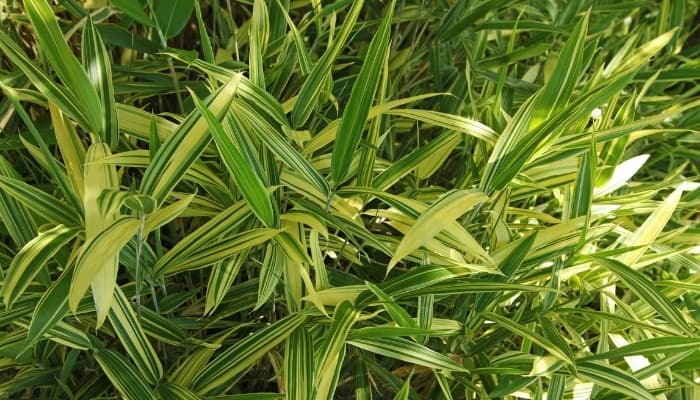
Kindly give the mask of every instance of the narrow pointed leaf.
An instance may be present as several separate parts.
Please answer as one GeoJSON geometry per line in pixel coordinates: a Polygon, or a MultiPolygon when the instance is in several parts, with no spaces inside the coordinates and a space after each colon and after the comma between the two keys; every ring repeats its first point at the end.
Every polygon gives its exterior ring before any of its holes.
{"type": "MultiPolygon", "coordinates": [[[[111,225],[117,219],[119,206],[103,207],[100,201],[102,195],[106,192],[114,192],[120,189],[115,165],[99,164],[102,160],[110,155],[109,145],[102,143],[95,143],[88,149],[83,173],[85,186],[83,190],[84,195],[85,229],[85,241],[91,241],[111,225]]],[[[99,328],[105,320],[112,301],[119,261],[119,257],[117,253],[112,257],[100,259],[95,276],[91,282],[91,286],[97,314],[96,328],[99,328]]]]}
{"type": "Polygon", "coordinates": [[[113,80],[110,56],[103,42],[101,37],[92,20],[89,16],[83,33],[81,50],[82,50],[83,63],[90,79],[92,85],[99,98],[102,112],[102,116],[100,130],[101,136],[112,149],[116,149],[119,138],[118,124],[114,94],[113,80]]]}
{"type": "Polygon", "coordinates": [[[582,358],[582,360],[598,360],[605,359],[610,360],[637,355],[647,356],[660,354],[665,355],[695,350],[700,348],[700,338],[669,336],[665,337],[660,337],[637,341],[615,349],[582,358]]]}
{"type": "Polygon", "coordinates": [[[133,367],[123,355],[112,350],[106,349],[95,352],[94,357],[111,382],[127,400],[154,400],[157,398],[150,388],[146,381],[135,371],[133,367]]]}
{"type": "Polygon", "coordinates": [[[85,294],[90,284],[99,273],[102,266],[102,260],[117,256],[121,250],[136,234],[142,223],[139,219],[128,217],[124,217],[119,219],[89,242],[85,243],[82,251],[76,263],[76,269],[71,284],[69,300],[69,307],[75,313],[79,302],[85,294]]]}
{"type": "Polygon", "coordinates": [[[64,84],[79,102],[87,118],[92,132],[98,133],[102,138],[103,128],[103,114],[100,106],[101,102],[87,74],[70,49],[59,26],[54,12],[45,0],[28,0],[24,2],[25,9],[34,29],[42,51],[64,84]]]}
{"type": "Polygon", "coordinates": [[[588,13],[576,25],[572,31],[565,45],[558,56],[557,62],[549,80],[538,95],[533,106],[532,116],[529,124],[528,131],[532,131],[539,126],[552,115],[558,113],[567,103],[580,77],[585,60],[583,58],[584,54],[583,50],[586,43],[585,39],[588,28],[588,13]]]}
{"type": "Polygon", "coordinates": [[[409,363],[439,370],[466,372],[465,368],[448,357],[424,346],[409,340],[401,338],[385,338],[372,338],[356,339],[348,341],[348,344],[367,351],[388,357],[404,361],[409,363]]]}
{"type": "Polygon", "coordinates": [[[350,303],[346,301],[337,306],[333,316],[333,321],[318,350],[320,356],[316,364],[316,368],[314,372],[314,383],[316,388],[315,399],[319,400],[323,400],[334,397],[334,391],[337,384],[337,376],[329,372],[337,369],[342,364],[346,339],[360,312],[350,303]]]}
{"type": "Polygon", "coordinates": [[[658,290],[650,280],[640,273],[632,269],[621,262],[613,259],[597,257],[590,257],[595,261],[610,271],[626,284],[630,290],[646,303],[669,323],[673,325],[678,329],[687,334],[693,335],[693,330],[689,325],[685,318],[678,308],[665,296],[658,290]]]}
{"type": "Polygon", "coordinates": [[[453,221],[479,203],[484,201],[488,198],[481,192],[472,190],[457,190],[446,194],[429,207],[416,221],[401,241],[393,256],[388,266],[389,271],[403,258],[424,244],[427,240],[432,238],[442,230],[445,222],[443,221],[453,221]]]}
{"type": "Polygon", "coordinates": [[[251,230],[232,237],[225,241],[208,245],[197,252],[192,254],[186,259],[179,262],[171,262],[165,265],[160,259],[154,268],[154,273],[158,276],[162,274],[171,274],[187,270],[191,270],[201,268],[230,257],[247,250],[253,247],[264,243],[273,238],[281,232],[280,230],[264,228],[251,230]]]}
{"type": "Polygon", "coordinates": [[[684,189],[684,185],[679,185],[659,206],[634,233],[630,239],[626,241],[626,245],[630,247],[640,247],[624,254],[617,258],[618,261],[633,268],[637,262],[645,252],[650,244],[654,242],[667,224],[671,218],[679,203],[684,189]]]}
{"type": "Polygon", "coordinates": [[[247,121],[249,126],[254,134],[258,137],[273,154],[281,159],[283,163],[293,171],[301,175],[312,185],[319,190],[326,196],[331,192],[327,180],[280,134],[279,129],[275,129],[269,122],[250,110],[243,107],[234,107],[234,114],[243,120],[247,121]]]}
{"type": "Polygon", "coordinates": [[[647,400],[654,400],[656,397],[647,390],[642,385],[636,378],[625,372],[615,367],[600,362],[590,361],[582,361],[577,363],[578,376],[583,379],[594,383],[618,393],[624,394],[634,399],[647,400]]]}
{"type": "MultiPolygon", "coordinates": [[[[248,252],[244,251],[235,255],[228,260],[224,260],[218,263],[212,268],[207,287],[205,310],[205,314],[209,314],[218,308],[236,279],[240,270],[247,258],[248,252]]],[[[263,275],[261,271],[261,281],[263,275]]]]}
{"type": "Polygon", "coordinates": [[[58,147],[70,182],[75,192],[82,198],[84,189],[83,174],[83,165],[85,161],[85,150],[78,134],[69,120],[57,106],[49,101],[49,109],[58,147]]]}
{"type": "Polygon", "coordinates": [[[201,398],[187,388],[181,386],[170,382],[166,382],[158,385],[158,392],[162,398],[166,399],[181,400],[200,400],[201,398]]]}
{"type": "Polygon", "coordinates": [[[193,383],[193,387],[196,393],[202,395],[206,394],[218,387],[224,385],[237,375],[245,371],[279,343],[283,341],[306,320],[307,316],[300,314],[292,314],[274,323],[235,343],[213,360],[198,374],[193,383]]]}
{"type": "Polygon", "coordinates": [[[234,141],[230,133],[225,132],[222,125],[202,102],[193,94],[194,101],[197,108],[208,123],[218,149],[229,171],[234,178],[240,189],[243,196],[246,200],[254,213],[266,227],[274,227],[277,223],[278,212],[273,208],[273,204],[270,197],[267,192],[263,183],[255,172],[248,163],[234,141]]]}
{"type": "Polygon", "coordinates": [[[162,367],[159,358],[145,334],[137,316],[121,289],[117,286],[114,291],[113,296],[113,302],[109,312],[109,321],[120,341],[144,378],[151,384],[156,384],[160,379],[163,373],[162,367]]]}
{"type": "Polygon", "coordinates": [[[143,232],[144,237],[147,237],[149,233],[165,225],[173,220],[183,213],[188,208],[195,196],[194,194],[186,196],[179,200],[165,207],[158,208],[153,214],[149,215],[145,222],[143,232]]]}
{"type": "Polygon", "coordinates": [[[313,349],[313,343],[310,334],[304,327],[299,327],[288,337],[285,349],[285,382],[286,386],[285,391],[290,400],[300,400],[312,398],[314,385],[313,349]]]}
{"type": "MultiPolygon", "coordinates": [[[[206,120],[198,110],[193,110],[160,148],[146,170],[141,185],[141,193],[155,198],[158,204],[162,204],[167,197],[187,171],[198,158],[210,140],[209,127],[206,120]]],[[[210,96],[206,102],[208,108],[217,118],[221,118],[227,111],[236,92],[240,78],[240,74],[236,74],[231,80],[210,96]]]]}
{"type": "Polygon", "coordinates": [[[158,262],[154,269],[157,271],[165,269],[170,264],[174,264],[187,262],[192,254],[202,251],[205,247],[210,246],[217,245],[220,240],[230,237],[231,233],[240,229],[240,225],[250,211],[247,201],[241,201],[225,209],[204,223],[190,234],[183,238],[165,254],[159,258],[158,262]]]}
{"type": "Polygon", "coordinates": [[[299,94],[292,112],[292,122],[294,126],[298,128],[305,124],[316,106],[324,82],[328,77],[331,72],[332,66],[349,37],[362,8],[365,0],[356,0],[351,3],[350,9],[345,15],[345,19],[339,33],[335,38],[331,46],[326,51],[314,66],[311,72],[308,76],[299,94]]]}
{"type": "Polygon", "coordinates": [[[41,233],[28,243],[16,254],[11,263],[2,287],[2,297],[3,301],[8,308],[19,298],[27,287],[40,271],[42,268],[46,268],[49,262],[55,254],[68,244],[80,231],[76,228],[71,228],[59,225],[51,229],[41,233]]]}
{"type": "Polygon", "coordinates": [[[573,364],[573,360],[569,357],[569,351],[560,348],[555,344],[548,340],[544,337],[521,325],[516,322],[494,313],[489,312],[484,314],[484,318],[486,318],[494,321],[506,329],[538,345],[554,356],[568,364],[573,364]]]}
{"type": "Polygon", "coordinates": [[[69,310],[67,302],[72,274],[72,268],[63,273],[43,294],[32,315],[25,342],[24,350],[30,348],[60,321],[68,314],[69,310]]]}
{"type": "Polygon", "coordinates": [[[91,130],[93,122],[87,112],[74,94],[64,87],[54,83],[50,76],[30,60],[21,48],[8,36],[4,32],[0,32],[0,51],[27,76],[36,88],[53,103],[57,105],[61,110],[72,117],[87,131],[91,130]]]}
{"type": "Polygon", "coordinates": [[[261,88],[265,88],[264,66],[263,62],[269,38],[270,23],[266,3],[264,0],[254,0],[252,16],[250,21],[251,25],[249,32],[249,40],[250,44],[249,57],[249,76],[251,82],[261,88]]]}
{"type": "Polygon", "coordinates": [[[376,93],[382,68],[389,51],[390,30],[395,1],[392,1],[384,15],[381,25],[371,41],[368,51],[351,92],[350,97],[344,111],[333,149],[331,163],[331,177],[336,186],[342,184],[348,177],[351,163],[356,154],[357,147],[361,141],[367,120],[368,114],[376,93]]]}

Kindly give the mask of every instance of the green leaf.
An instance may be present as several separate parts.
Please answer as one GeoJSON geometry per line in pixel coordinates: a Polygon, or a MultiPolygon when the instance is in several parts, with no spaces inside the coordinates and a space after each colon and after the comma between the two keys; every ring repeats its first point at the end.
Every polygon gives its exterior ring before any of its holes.
{"type": "Polygon", "coordinates": [[[130,365],[125,357],[119,353],[108,349],[103,349],[98,351],[94,355],[95,359],[112,383],[126,399],[133,400],[154,400],[157,398],[149,386],[134,369],[132,365],[130,365]]]}
{"type": "MultiPolygon", "coordinates": [[[[205,310],[205,314],[210,314],[220,306],[225,297],[238,275],[240,270],[247,258],[249,253],[246,250],[233,256],[229,259],[220,261],[212,268],[207,287],[205,310]]],[[[261,271],[260,279],[262,282],[263,276],[263,272],[261,271]]]]}
{"type": "Polygon", "coordinates": [[[142,376],[151,384],[155,384],[160,381],[163,371],[159,358],[145,334],[136,314],[119,286],[116,285],[113,296],[113,301],[108,314],[110,323],[129,355],[136,365],[142,376]]]}
{"type": "MultiPolygon", "coordinates": [[[[23,74],[27,76],[36,88],[53,103],[57,105],[61,110],[72,117],[87,131],[91,131],[93,122],[90,115],[86,114],[87,110],[83,108],[81,103],[71,91],[53,82],[49,75],[40,69],[29,59],[21,48],[8,36],[4,32],[0,31],[0,49],[5,56],[13,63],[19,67],[23,74]]],[[[7,93],[8,89],[3,83],[0,86],[7,93]]]]}
{"type": "Polygon", "coordinates": [[[301,326],[291,333],[288,339],[285,348],[285,382],[286,386],[285,391],[290,399],[312,399],[314,387],[313,344],[312,339],[308,331],[305,327],[301,326]]]}
{"type": "Polygon", "coordinates": [[[197,269],[207,266],[224,259],[228,258],[253,247],[264,243],[278,235],[282,231],[277,229],[254,229],[229,238],[228,240],[208,245],[189,255],[188,259],[166,263],[159,259],[154,268],[154,273],[156,276],[173,274],[181,271],[197,269]]]}
{"type": "Polygon", "coordinates": [[[465,213],[478,203],[486,201],[487,197],[482,192],[473,190],[455,190],[444,195],[429,207],[416,221],[401,241],[390,261],[387,269],[387,273],[403,258],[417,249],[428,240],[431,239],[442,230],[446,221],[453,221],[460,216],[465,213]]]}
{"type": "Polygon", "coordinates": [[[7,272],[6,278],[2,287],[0,293],[7,308],[10,308],[12,305],[22,294],[42,268],[46,268],[49,262],[54,256],[58,252],[77,236],[79,229],[66,227],[62,225],[58,225],[46,231],[42,232],[22,248],[13,259],[7,272]]]}
{"type": "Polygon", "coordinates": [[[42,338],[44,334],[53,328],[69,311],[67,304],[73,269],[72,268],[63,272],[60,276],[42,295],[31,317],[30,323],[27,331],[25,343],[22,352],[26,351],[42,338]]]}
{"type": "Polygon", "coordinates": [[[3,86],[1,81],[0,86],[4,89],[7,94],[7,98],[14,107],[16,112],[27,127],[32,137],[39,146],[36,147],[24,138],[20,137],[25,147],[42,166],[49,171],[51,176],[56,182],[58,187],[65,198],[74,209],[81,210],[81,203],[71,186],[66,176],[65,171],[54,157],[48,144],[37,128],[35,123],[18,100],[16,91],[3,86]]]}
{"type": "Polygon", "coordinates": [[[251,82],[255,85],[261,88],[265,88],[264,66],[263,62],[266,51],[269,38],[270,23],[267,8],[266,1],[262,0],[253,0],[253,10],[250,22],[249,35],[249,66],[249,77],[251,82]]]}
{"type": "Polygon", "coordinates": [[[174,346],[185,346],[188,342],[188,338],[184,331],[173,321],[160,314],[153,311],[146,307],[141,306],[139,310],[141,311],[141,318],[140,322],[144,332],[149,336],[159,341],[170,344],[174,346]]]}
{"type": "Polygon", "coordinates": [[[102,232],[84,245],[80,255],[76,263],[76,267],[71,284],[69,300],[69,307],[75,314],[79,302],[85,294],[91,283],[100,272],[103,260],[118,256],[123,247],[135,236],[142,223],[139,219],[128,217],[123,217],[117,220],[102,232]]]}
{"type": "Polygon", "coordinates": [[[279,212],[275,209],[262,181],[248,163],[241,152],[236,143],[234,143],[233,136],[230,132],[226,132],[221,124],[199,99],[193,93],[193,99],[197,108],[208,123],[218,149],[226,166],[238,185],[244,198],[245,198],[253,212],[266,227],[273,227],[277,226],[279,212]]]}
{"type": "Polygon", "coordinates": [[[119,138],[119,132],[114,93],[111,63],[110,56],[91,18],[88,16],[86,25],[83,34],[81,47],[83,63],[90,79],[92,85],[99,98],[102,114],[100,130],[97,132],[100,136],[112,149],[116,149],[119,138]]]}
{"type": "Polygon", "coordinates": [[[495,144],[498,139],[498,135],[493,129],[478,121],[453,114],[444,113],[430,110],[414,109],[397,109],[385,111],[386,114],[398,116],[423,122],[433,126],[438,126],[450,130],[463,133],[484,141],[490,144],[495,144]]]}
{"type": "Polygon", "coordinates": [[[110,0],[110,3],[120,11],[140,24],[150,27],[156,26],[146,14],[140,1],[126,0],[110,0]]]}
{"type": "Polygon", "coordinates": [[[561,111],[567,103],[580,77],[585,62],[583,49],[586,43],[586,35],[588,28],[589,14],[586,14],[576,25],[572,31],[565,45],[559,54],[555,67],[545,85],[537,95],[533,105],[531,117],[528,128],[529,133],[540,126],[553,115],[561,111]]]}
{"type": "MultiPolygon", "coordinates": [[[[542,92],[528,99],[518,110],[506,127],[489,158],[487,166],[482,176],[480,187],[487,193],[502,189],[510,183],[533,156],[545,153],[547,148],[563,133],[561,128],[582,123],[582,119],[590,117],[591,111],[603,104],[612,100],[626,86],[630,83],[637,72],[648,60],[654,52],[659,50],[672,36],[665,34],[644,45],[633,55],[629,57],[630,61],[627,68],[611,74],[603,73],[604,79],[583,94],[570,98],[570,94],[560,93],[556,105],[565,104],[564,98],[568,98],[568,102],[560,112],[551,114],[546,110],[542,111],[547,118],[540,116],[534,124],[530,124],[532,112],[536,108],[542,92]]],[[[590,137],[586,134],[584,147],[590,146],[590,137]]],[[[565,63],[573,61],[560,58],[561,62],[565,63]]],[[[572,75],[567,75],[568,79],[577,79],[572,75]]],[[[551,100],[540,100],[548,104],[551,100]]],[[[551,90],[559,93],[557,87],[551,90]]],[[[546,158],[540,156],[540,162],[546,158]]]]}
{"type": "Polygon", "coordinates": [[[547,399],[552,400],[562,400],[564,399],[566,384],[566,377],[562,375],[556,375],[556,374],[552,376],[549,388],[547,392],[547,399]]]}
{"type": "Polygon", "coordinates": [[[455,141],[459,139],[459,135],[455,132],[447,131],[425,145],[418,148],[396,161],[374,178],[373,183],[373,187],[380,190],[386,190],[402,178],[420,166],[420,164],[431,158],[435,153],[440,151],[447,147],[455,145],[455,141]]]}
{"type": "Polygon", "coordinates": [[[165,207],[159,208],[147,218],[144,226],[143,233],[144,237],[147,237],[149,233],[165,225],[173,220],[187,210],[196,195],[192,194],[183,197],[183,198],[165,207]]]}
{"type": "MultiPolygon", "coordinates": [[[[473,272],[461,267],[448,267],[432,265],[426,265],[410,269],[396,277],[385,281],[377,286],[387,295],[397,299],[402,297],[415,296],[422,294],[431,294],[448,289],[450,293],[464,293],[469,292],[473,293],[493,291],[514,290],[522,289],[522,286],[480,279],[465,279],[460,277],[473,272]]],[[[357,297],[356,304],[361,309],[376,298],[369,290],[357,297]]]]}
{"type": "MultiPolygon", "coordinates": [[[[510,282],[518,269],[522,264],[533,245],[537,236],[537,231],[523,238],[522,240],[515,242],[516,246],[512,250],[500,263],[500,271],[505,275],[502,277],[494,277],[492,281],[497,281],[510,282]]],[[[479,312],[488,311],[489,306],[494,306],[493,302],[498,298],[499,293],[487,292],[476,296],[474,303],[474,311],[479,312]]]]}
{"type": "MultiPolygon", "coordinates": [[[[280,245],[273,241],[267,244],[263,261],[260,272],[260,277],[258,283],[258,298],[256,304],[256,309],[265,305],[274,294],[283,275],[283,270],[287,261],[287,257],[280,245]]],[[[296,299],[300,302],[302,299],[296,299]]]]}
{"type": "Polygon", "coordinates": [[[645,252],[650,244],[654,242],[667,224],[671,218],[679,203],[685,186],[682,184],[671,193],[634,233],[629,239],[625,241],[625,245],[629,247],[639,247],[624,254],[617,258],[618,261],[633,268],[637,262],[645,252]]]}
{"type": "Polygon", "coordinates": [[[236,104],[233,108],[233,113],[243,121],[247,122],[251,132],[257,136],[273,154],[281,159],[284,164],[288,166],[291,170],[299,174],[325,196],[329,196],[330,190],[329,185],[325,178],[282,136],[278,129],[275,129],[270,123],[255,112],[243,104],[236,104]]]}
{"type": "Polygon", "coordinates": [[[343,24],[340,30],[329,47],[314,66],[301,89],[298,96],[292,112],[292,122],[294,126],[298,128],[305,124],[316,106],[319,97],[324,83],[328,79],[332,67],[350,35],[364,3],[364,0],[356,0],[351,3],[351,7],[345,16],[343,24]]]}
{"type": "MultiPolygon", "coordinates": [[[[351,340],[355,339],[368,338],[392,337],[413,336],[417,337],[421,335],[440,335],[440,332],[427,330],[423,328],[413,327],[415,328],[403,327],[375,326],[377,327],[369,327],[357,329],[352,331],[349,336],[351,340]]],[[[415,325],[415,319],[412,319],[415,325]]]]}
{"type": "MultiPolygon", "coordinates": [[[[111,23],[101,23],[96,27],[100,33],[103,40],[107,45],[113,45],[124,48],[132,49],[139,52],[147,54],[156,54],[159,49],[159,45],[151,38],[147,38],[137,31],[129,30],[119,25],[111,23]]],[[[149,26],[156,26],[151,21],[142,25],[149,26]]],[[[132,3],[132,0],[122,0],[126,2],[132,3]]]]}
{"type": "Polygon", "coordinates": [[[212,218],[201,225],[191,233],[183,238],[159,259],[153,271],[165,269],[170,264],[174,264],[187,262],[192,254],[199,252],[208,247],[219,244],[219,241],[229,238],[231,234],[237,232],[245,218],[250,212],[248,203],[244,201],[240,201],[218,213],[212,218]]]}
{"type": "Polygon", "coordinates": [[[665,296],[656,288],[652,282],[643,275],[627,266],[621,262],[613,259],[597,257],[592,256],[589,258],[609,270],[625,283],[630,290],[654,310],[669,323],[686,334],[693,335],[693,330],[689,325],[685,318],[678,308],[665,296]]]}
{"type": "Polygon", "coordinates": [[[181,33],[190,19],[194,8],[194,0],[157,0],[155,5],[154,14],[156,20],[165,39],[171,38],[181,33]]]}
{"type": "Polygon", "coordinates": [[[465,368],[448,357],[432,350],[424,346],[403,338],[366,338],[364,339],[356,339],[348,341],[348,344],[370,352],[407,362],[413,364],[435,369],[462,372],[468,372],[465,368]]]}
{"type": "Polygon", "coordinates": [[[509,0],[490,0],[478,3],[465,9],[464,6],[467,2],[462,1],[454,2],[437,33],[439,41],[444,41],[452,39],[463,31],[468,28],[491,11],[496,10],[508,3],[513,2],[509,0]]]}
{"type": "Polygon", "coordinates": [[[657,354],[664,355],[695,350],[700,347],[700,338],[695,338],[669,336],[665,337],[660,337],[637,341],[618,348],[601,353],[581,358],[578,360],[598,360],[605,359],[609,360],[636,355],[648,356],[657,354]]]}
{"type": "MultiPolygon", "coordinates": [[[[0,219],[4,224],[8,234],[16,246],[20,248],[33,239],[37,231],[37,227],[32,216],[27,208],[22,204],[3,190],[0,193],[0,219]]],[[[3,176],[11,177],[15,179],[20,179],[19,175],[10,164],[9,161],[0,155],[0,178],[3,176]]],[[[0,180],[0,188],[3,184],[0,180]]]]}
{"type": "Polygon", "coordinates": [[[288,12],[279,0],[274,0],[279,9],[279,13],[283,15],[293,37],[297,54],[299,59],[299,65],[303,75],[308,75],[311,70],[311,61],[309,58],[308,52],[304,43],[304,40],[300,32],[295,25],[293,20],[289,16],[288,12]]]}
{"type": "MultiPolygon", "coordinates": [[[[306,299],[310,301],[320,310],[325,312],[322,304],[317,297],[315,289],[306,266],[312,265],[312,261],[308,255],[307,248],[302,245],[298,236],[285,231],[275,237],[275,244],[279,245],[279,249],[284,260],[286,260],[285,266],[287,267],[284,271],[288,287],[287,292],[294,304],[300,305],[302,299],[300,282],[303,282],[305,288],[307,293],[306,299]]],[[[257,307],[263,303],[258,302],[257,307]]]]}
{"type": "MultiPolygon", "coordinates": [[[[208,133],[209,127],[206,120],[198,110],[193,110],[160,148],[145,172],[141,185],[141,194],[149,195],[155,198],[158,204],[162,204],[170,193],[203,151],[210,140],[208,133]]],[[[217,118],[221,118],[227,111],[236,92],[240,78],[240,74],[236,74],[233,78],[208,98],[207,106],[217,118]]]]}
{"type": "Polygon", "coordinates": [[[181,386],[174,383],[168,382],[164,382],[158,386],[158,392],[162,399],[185,400],[200,400],[201,398],[187,388],[181,386]]]}
{"type": "Polygon", "coordinates": [[[83,197],[84,190],[83,173],[83,165],[85,161],[85,150],[82,142],[71,122],[52,102],[48,104],[57,144],[60,151],[63,162],[66,169],[66,173],[71,184],[73,190],[79,198],[83,197]]]}
{"type": "Polygon", "coordinates": [[[416,322],[408,313],[405,309],[400,306],[377,286],[367,282],[366,284],[369,289],[376,297],[394,321],[399,327],[412,328],[417,328],[418,326],[416,322]]]}
{"type": "Polygon", "coordinates": [[[315,399],[319,400],[333,398],[337,382],[338,377],[335,371],[342,365],[347,335],[359,316],[359,312],[349,301],[345,301],[336,307],[333,317],[333,321],[318,350],[318,356],[314,373],[315,399]]]}
{"type": "MultiPolygon", "coordinates": [[[[119,182],[115,165],[97,164],[111,154],[108,145],[104,143],[95,143],[88,148],[84,170],[84,190],[83,206],[85,214],[85,242],[91,241],[117,220],[120,202],[104,207],[101,200],[104,193],[119,193],[119,182]]],[[[110,257],[105,257],[98,261],[97,271],[90,284],[95,302],[97,317],[96,327],[99,328],[107,317],[107,313],[112,303],[113,293],[116,283],[119,261],[118,253],[110,257]]]]}
{"type": "Polygon", "coordinates": [[[390,30],[395,2],[393,0],[384,14],[381,25],[371,41],[366,55],[358,76],[354,84],[339,127],[333,149],[331,163],[331,178],[337,187],[348,178],[351,162],[356,154],[357,147],[362,139],[365,124],[376,93],[382,68],[389,53],[390,30]]]}
{"type": "Polygon", "coordinates": [[[87,118],[89,131],[97,133],[105,139],[103,127],[103,114],[98,94],[93,87],[87,74],[70,49],[59,26],[54,12],[45,0],[28,0],[24,2],[26,13],[36,34],[42,52],[68,90],[79,103],[87,118]]]}
{"type": "MultiPolygon", "coordinates": [[[[334,141],[338,129],[342,119],[336,119],[328,124],[304,146],[304,154],[312,154],[319,150],[330,143],[334,141]]],[[[395,108],[411,103],[441,95],[445,93],[429,93],[427,94],[419,95],[401,99],[389,101],[385,101],[370,108],[368,119],[374,119],[388,113],[395,108]]]]}
{"type": "Polygon", "coordinates": [[[306,321],[307,316],[300,314],[292,314],[274,323],[235,343],[213,360],[198,374],[193,383],[193,388],[197,394],[204,395],[219,387],[224,385],[239,374],[245,371],[279,343],[283,341],[295,330],[306,321]]]}
{"type": "MultiPolygon", "coordinates": [[[[46,338],[50,339],[55,342],[68,347],[71,348],[84,351],[94,349],[94,342],[92,342],[90,337],[86,333],[75,327],[65,322],[59,321],[46,333],[46,338]]],[[[67,306],[62,308],[67,311],[67,306]]]]}
{"type": "Polygon", "coordinates": [[[195,1],[194,4],[195,14],[198,26],[200,37],[202,50],[204,57],[207,62],[214,63],[215,59],[213,47],[206,28],[207,24],[205,22],[203,18],[201,9],[202,9],[200,2],[195,1]]]}
{"type": "MultiPolygon", "coordinates": [[[[597,158],[594,151],[596,149],[592,147],[589,151],[585,152],[582,157],[580,162],[579,171],[572,192],[570,214],[570,218],[589,215],[590,213],[593,196],[594,185],[594,181],[596,174],[596,162],[597,158]]],[[[585,236],[585,231],[582,236],[585,236]]]]}
{"type": "Polygon", "coordinates": [[[654,400],[655,396],[645,389],[636,378],[617,368],[600,362],[590,361],[581,361],[577,363],[578,378],[591,382],[618,393],[624,394],[634,399],[654,400]]]}
{"type": "Polygon", "coordinates": [[[541,347],[552,355],[568,364],[572,364],[575,362],[569,357],[570,350],[563,349],[558,346],[544,337],[529,329],[524,327],[516,322],[504,317],[491,312],[483,313],[483,317],[487,319],[492,320],[506,329],[536,344],[541,347]]]}

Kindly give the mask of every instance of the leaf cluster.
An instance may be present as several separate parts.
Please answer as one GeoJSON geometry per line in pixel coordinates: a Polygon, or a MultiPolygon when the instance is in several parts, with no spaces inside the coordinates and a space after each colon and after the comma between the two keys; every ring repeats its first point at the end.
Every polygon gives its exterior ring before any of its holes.
{"type": "Polygon", "coordinates": [[[481,0],[230,1],[216,0],[7,0],[0,7],[0,397],[68,399],[425,399],[694,399],[700,394],[700,230],[698,226],[700,149],[698,5],[697,1],[597,1],[481,0]]]}

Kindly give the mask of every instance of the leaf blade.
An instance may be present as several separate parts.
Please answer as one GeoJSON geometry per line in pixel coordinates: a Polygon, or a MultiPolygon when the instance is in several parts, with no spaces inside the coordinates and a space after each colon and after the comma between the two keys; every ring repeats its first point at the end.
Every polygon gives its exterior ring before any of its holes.
{"type": "Polygon", "coordinates": [[[331,178],[336,186],[340,185],[348,178],[350,166],[362,137],[363,131],[368,118],[369,111],[377,91],[382,68],[389,53],[390,30],[395,1],[392,1],[384,15],[381,25],[369,45],[368,51],[350,95],[348,102],[344,110],[339,129],[338,129],[331,159],[331,178]]]}

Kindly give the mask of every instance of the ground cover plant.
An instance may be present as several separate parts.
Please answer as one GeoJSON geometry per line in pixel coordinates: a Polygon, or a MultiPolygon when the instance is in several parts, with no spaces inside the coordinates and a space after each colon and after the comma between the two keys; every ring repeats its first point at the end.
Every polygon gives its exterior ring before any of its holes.
{"type": "Polygon", "coordinates": [[[247,0],[3,0],[0,9],[0,399],[545,399],[692,399],[700,397],[700,218],[699,52],[697,1],[393,0],[247,0]]]}

